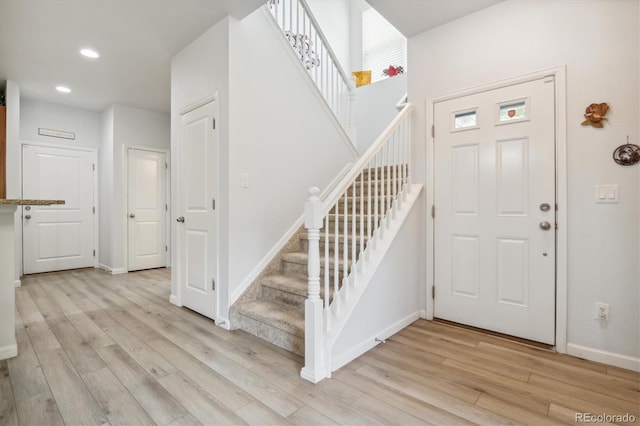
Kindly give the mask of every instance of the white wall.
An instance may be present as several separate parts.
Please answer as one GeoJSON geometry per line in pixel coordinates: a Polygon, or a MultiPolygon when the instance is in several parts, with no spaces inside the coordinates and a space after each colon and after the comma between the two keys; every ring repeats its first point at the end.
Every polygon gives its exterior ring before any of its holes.
{"type": "MultiPolygon", "coordinates": [[[[172,58],[171,87],[171,153],[172,173],[171,186],[172,200],[171,204],[172,218],[179,216],[180,196],[177,184],[177,178],[180,174],[180,147],[179,143],[180,113],[186,108],[216,92],[218,108],[220,112],[217,123],[219,142],[220,176],[217,208],[219,221],[220,262],[219,277],[220,284],[228,282],[228,265],[229,257],[227,249],[229,237],[228,227],[223,225],[229,222],[228,182],[229,168],[229,110],[228,106],[229,64],[229,22],[230,18],[225,18],[187,46],[172,58]]],[[[180,269],[178,250],[172,250],[172,300],[175,300],[180,269]]],[[[176,248],[176,222],[171,220],[172,233],[172,245],[176,248]]],[[[221,293],[227,291],[221,285],[219,289],[221,293]]]]}
{"type": "MultiPolygon", "coordinates": [[[[20,127],[20,88],[18,83],[7,79],[5,89],[6,121],[6,195],[8,199],[16,199],[21,198],[21,162],[20,127]]],[[[22,226],[15,226],[15,251],[16,255],[14,260],[15,268],[15,281],[19,282],[22,269],[22,261],[21,257],[22,249],[22,226]]],[[[16,210],[15,219],[15,223],[21,223],[21,208],[16,210]]]]}
{"type": "MultiPolygon", "coordinates": [[[[355,156],[355,150],[332,113],[317,94],[306,72],[281,33],[269,22],[270,16],[259,10],[240,22],[232,20],[230,28],[230,104],[229,233],[229,290],[231,295],[241,285],[252,270],[302,214],[309,186],[326,187],[355,156]],[[241,173],[249,174],[249,189],[241,188],[241,173]],[[255,40],[261,40],[259,47],[255,45],[255,40]]],[[[223,315],[226,307],[221,303],[220,310],[223,315]]]]}
{"type": "Polygon", "coordinates": [[[397,115],[399,112],[396,108],[396,104],[407,92],[407,74],[400,74],[400,75],[385,79],[368,85],[362,86],[356,89],[356,100],[355,104],[357,128],[357,145],[359,153],[364,153],[386,128],[397,115]]]}
{"type": "Polygon", "coordinates": [[[99,264],[103,269],[111,270],[113,263],[113,239],[111,238],[112,208],[114,176],[113,172],[114,168],[114,109],[112,105],[101,114],[101,134],[98,166],[99,186],[99,233],[100,237],[99,244],[99,264]]]}
{"type": "Polygon", "coordinates": [[[134,146],[170,150],[170,119],[169,115],[118,104],[113,106],[114,139],[113,156],[113,197],[111,201],[112,213],[112,234],[111,232],[113,257],[112,268],[116,271],[128,271],[127,258],[127,231],[128,215],[126,198],[127,190],[127,182],[125,176],[127,156],[126,158],[126,146],[134,146]]]}
{"type": "Polygon", "coordinates": [[[567,69],[568,201],[568,218],[568,344],[586,348],[594,354],[598,351],[610,352],[612,357],[640,358],[639,282],[639,203],[640,166],[624,167],[615,164],[610,154],[629,137],[638,144],[639,91],[639,2],[635,0],[586,0],[574,1],[514,0],[500,3],[490,8],[416,36],[409,39],[409,98],[417,108],[414,125],[414,147],[419,168],[416,179],[425,179],[425,130],[430,121],[425,122],[425,100],[463,89],[565,64],[567,69]],[[585,107],[593,102],[607,102],[612,106],[603,130],[580,126],[585,107]],[[620,188],[620,204],[594,204],[594,186],[598,184],[618,184],[620,188]],[[611,303],[611,319],[607,327],[594,320],[595,302],[611,303]]]}
{"type": "MultiPolygon", "coordinates": [[[[420,204],[415,203],[398,233],[355,309],[332,348],[333,359],[344,357],[351,359],[349,354],[373,346],[375,338],[386,338],[390,333],[402,328],[420,317],[422,306],[425,270],[424,255],[424,245],[420,236],[424,234],[425,219],[420,204]]],[[[338,367],[332,364],[332,369],[338,367]]]]}
{"type": "MultiPolygon", "coordinates": [[[[303,213],[303,204],[309,186],[326,186],[355,155],[338,123],[328,115],[330,111],[323,107],[308,78],[280,31],[269,22],[270,17],[261,9],[239,22],[230,17],[220,22],[176,55],[172,61],[172,155],[173,171],[172,188],[176,196],[172,201],[173,216],[178,215],[180,202],[176,187],[179,170],[179,142],[180,112],[210,94],[217,93],[220,157],[218,206],[219,230],[219,261],[218,318],[227,320],[231,294],[246,284],[248,276],[274,245],[303,213]],[[249,188],[241,189],[241,176],[244,172],[249,175],[249,188]]],[[[178,252],[174,251],[171,295],[176,296],[179,271],[178,252]]]]}
{"type": "Polygon", "coordinates": [[[31,142],[44,142],[61,146],[91,148],[96,149],[100,146],[101,128],[100,114],[95,112],[23,98],[21,102],[20,127],[20,137],[22,141],[31,142]],[[75,140],[38,135],[38,128],[43,128],[75,133],[75,140]]]}
{"type": "Polygon", "coordinates": [[[344,70],[349,76],[352,70],[351,67],[351,8],[349,0],[308,0],[308,3],[314,16],[319,24],[339,62],[344,70]]]}

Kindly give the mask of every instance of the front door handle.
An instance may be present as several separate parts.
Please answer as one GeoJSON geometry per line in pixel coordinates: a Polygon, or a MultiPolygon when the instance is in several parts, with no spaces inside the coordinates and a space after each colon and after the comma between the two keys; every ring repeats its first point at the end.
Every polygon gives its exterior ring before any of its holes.
{"type": "Polygon", "coordinates": [[[182,216],[179,217],[175,220],[180,223],[184,223],[185,222],[185,218],[182,216]]]}
{"type": "Polygon", "coordinates": [[[542,230],[549,230],[551,228],[551,224],[547,221],[544,221],[539,224],[539,225],[542,230]]]}
{"type": "Polygon", "coordinates": [[[32,216],[30,214],[26,214],[28,215],[25,215],[25,219],[31,219],[32,216]]]}
{"type": "Polygon", "coordinates": [[[135,214],[132,213],[128,216],[131,218],[135,218],[135,214]]]}

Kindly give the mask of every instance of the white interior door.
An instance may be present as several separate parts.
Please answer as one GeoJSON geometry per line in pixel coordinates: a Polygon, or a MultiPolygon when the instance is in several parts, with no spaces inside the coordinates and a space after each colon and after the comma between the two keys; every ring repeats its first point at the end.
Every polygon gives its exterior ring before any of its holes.
{"type": "Polygon", "coordinates": [[[216,312],[216,299],[215,284],[217,280],[218,260],[217,217],[215,202],[217,183],[217,137],[214,118],[217,104],[213,101],[181,116],[181,161],[179,182],[180,192],[180,217],[178,217],[178,234],[181,242],[180,251],[180,272],[181,304],[214,320],[216,312]]]}
{"type": "Polygon", "coordinates": [[[127,152],[128,206],[128,270],[131,271],[154,268],[165,267],[167,255],[166,220],[167,209],[166,194],[166,155],[162,152],[158,152],[129,148],[127,152]]]}
{"type": "Polygon", "coordinates": [[[440,318],[549,344],[555,343],[555,199],[555,167],[554,80],[550,77],[437,103],[434,107],[435,213],[435,287],[434,316],[440,318]]]}
{"type": "Polygon", "coordinates": [[[26,206],[22,208],[23,240],[23,266],[25,274],[37,273],[94,266],[94,173],[95,152],[29,145],[23,145],[23,199],[60,199],[65,201],[65,205],[39,206],[26,206]]]}

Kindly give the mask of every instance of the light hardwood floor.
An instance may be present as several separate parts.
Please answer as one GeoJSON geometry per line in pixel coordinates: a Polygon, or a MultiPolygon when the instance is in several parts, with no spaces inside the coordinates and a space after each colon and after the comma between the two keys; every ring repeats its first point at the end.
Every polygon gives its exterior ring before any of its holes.
{"type": "Polygon", "coordinates": [[[299,378],[302,359],[240,331],[228,332],[193,312],[169,304],[169,271],[155,270],[113,276],[98,270],[82,270],[25,277],[21,288],[16,289],[18,357],[0,362],[0,424],[42,425],[139,424],[186,425],[209,424],[303,425],[312,424],[402,425],[419,424],[551,424],[574,423],[576,413],[632,415],[640,419],[640,377],[637,373],[554,353],[442,323],[418,321],[315,386],[299,378]]]}

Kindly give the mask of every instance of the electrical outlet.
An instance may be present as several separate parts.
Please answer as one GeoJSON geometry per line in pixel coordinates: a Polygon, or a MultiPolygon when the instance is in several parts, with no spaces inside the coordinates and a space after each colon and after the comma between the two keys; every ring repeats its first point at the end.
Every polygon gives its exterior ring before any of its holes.
{"type": "Polygon", "coordinates": [[[595,319],[607,322],[609,320],[610,306],[606,303],[602,303],[598,302],[597,304],[596,302],[596,308],[595,319]]]}

